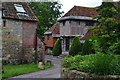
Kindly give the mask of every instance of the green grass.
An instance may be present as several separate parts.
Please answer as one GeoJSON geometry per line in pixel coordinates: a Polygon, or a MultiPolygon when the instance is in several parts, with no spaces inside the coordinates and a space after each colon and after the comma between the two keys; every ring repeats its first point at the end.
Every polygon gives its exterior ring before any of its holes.
{"type": "Polygon", "coordinates": [[[2,74],[0,74],[0,78],[6,78],[19,75],[28,73],[33,72],[34,72],[46,69],[50,68],[54,65],[44,65],[44,69],[42,69],[38,68],[38,64],[23,64],[21,65],[5,65],[3,66],[4,70],[4,73],[2,74]]]}

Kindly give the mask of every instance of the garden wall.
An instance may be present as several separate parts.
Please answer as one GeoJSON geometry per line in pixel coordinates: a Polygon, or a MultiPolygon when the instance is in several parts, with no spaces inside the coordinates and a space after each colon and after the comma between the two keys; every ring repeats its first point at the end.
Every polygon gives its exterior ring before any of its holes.
{"type": "Polygon", "coordinates": [[[64,78],[66,79],[64,80],[120,80],[120,76],[98,76],[90,74],[83,72],[82,72],[75,70],[70,70],[62,68],[61,73],[61,78],[65,79],[64,78]]]}

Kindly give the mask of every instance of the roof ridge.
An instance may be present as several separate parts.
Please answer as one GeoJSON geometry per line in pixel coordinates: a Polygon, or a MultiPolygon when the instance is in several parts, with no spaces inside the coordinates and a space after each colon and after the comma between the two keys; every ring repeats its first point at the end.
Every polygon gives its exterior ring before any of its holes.
{"type": "Polygon", "coordinates": [[[66,16],[81,16],[92,17],[98,14],[98,12],[96,12],[96,7],[91,7],[77,6],[76,5],[73,7],[66,13],[60,18],[62,18],[66,16]]]}
{"type": "Polygon", "coordinates": [[[72,8],[77,7],[86,8],[90,8],[93,9],[97,7],[92,7],[80,6],[76,6],[76,5],[72,8]]]}

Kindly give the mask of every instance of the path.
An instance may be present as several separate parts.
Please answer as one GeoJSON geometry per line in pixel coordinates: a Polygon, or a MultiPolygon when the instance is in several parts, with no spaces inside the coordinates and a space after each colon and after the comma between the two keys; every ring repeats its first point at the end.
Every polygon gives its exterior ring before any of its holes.
{"type": "Polygon", "coordinates": [[[47,59],[52,60],[52,61],[54,65],[54,67],[44,70],[36,72],[25,74],[13,77],[11,78],[60,78],[60,72],[61,62],[61,58],[59,58],[51,56],[46,55],[45,59],[47,59]]]}

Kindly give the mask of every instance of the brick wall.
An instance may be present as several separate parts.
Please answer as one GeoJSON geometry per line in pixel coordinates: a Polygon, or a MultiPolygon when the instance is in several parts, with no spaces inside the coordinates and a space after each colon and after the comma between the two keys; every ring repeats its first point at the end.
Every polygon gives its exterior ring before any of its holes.
{"type": "Polygon", "coordinates": [[[23,25],[23,46],[25,47],[29,47],[27,48],[31,47],[34,47],[35,43],[36,35],[36,23],[32,22],[25,22],[24,20],[23,25]]]}
{"type": "Polygon", "coordinates": [[[46,47],[53,47],[54,45],[54,37],[53,39],[52,34],[48,35],[45,35],[44,39],[45,37],[44,41],[46,45],[46,47]],[[49,35],[49,39],[48,41],[48,37],[49,35]]]}

